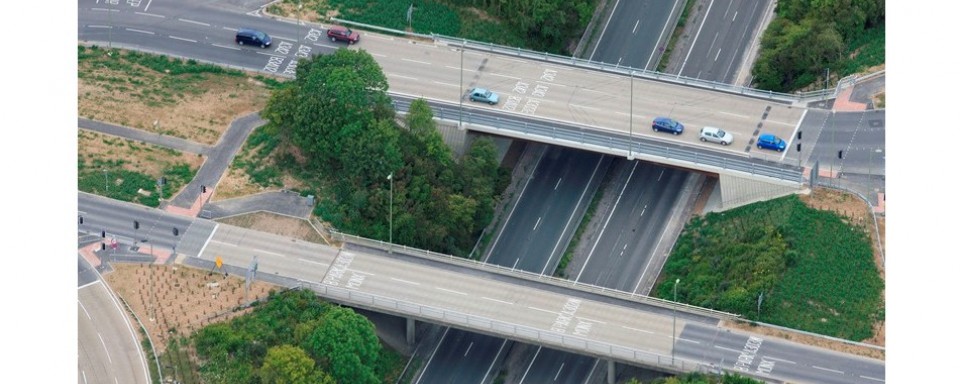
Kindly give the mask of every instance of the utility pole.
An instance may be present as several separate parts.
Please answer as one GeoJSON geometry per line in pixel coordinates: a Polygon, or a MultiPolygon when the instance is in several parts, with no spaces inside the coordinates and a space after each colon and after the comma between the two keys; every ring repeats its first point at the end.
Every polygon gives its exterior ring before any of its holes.
{"type": "Polygon", "coordinates": [[[389,224],[389,244],[388,253],[392,253],[393,244],[392,237],[392,228],[393,224],[392,219],[393,213],[393,173],[390,173],[387,178],[390,182],[390,193],[389,224]]]}
{"type": "Polygon", "coordinates": [[[628,154],[628,160],[633,160],[632,149],[633,142],[632,139],[633,110],[633,84],[634,72],[631,68],[630,73],[630,97],[629,120],[629,131],[628,154]]]}

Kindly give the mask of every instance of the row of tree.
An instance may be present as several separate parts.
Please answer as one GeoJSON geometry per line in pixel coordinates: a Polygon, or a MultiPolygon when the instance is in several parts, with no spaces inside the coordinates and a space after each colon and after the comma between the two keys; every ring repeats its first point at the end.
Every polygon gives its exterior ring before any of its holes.
{"type": "Polygon", "coordinates": [[[430,109],[425,100],[414,100],[402,125],[398,124],[390,98],[386,94],[388,84],[380,67],[366,51],[342,50],[298,62],[296,80],[274,93],[262,115],[274,125],[286,148],[328,186],[326,193],[321,192],[316,213],[342,231],[385,241],[392,236],[393,242],[463,256],[472,249],[476,236],[491,220],[496,199],[502,189],[505,171],[500,170],[495,146],[489,138],[478,138],[459,162],[442,140],[430,109]]]}
{"type": "Polygon", "coordinates": [[[266,302],[250,313],[227,322],[210,325],[191,335],[198,355],[202,361],[200,370],[203,381],[207,383],[284,383],[289,384],[382,383],[387,372],[381,361],[382,349],[371,322],[349,308],[334,306],[320,301],[311,290],[295,290],[282,293],[272,292],[266,302]]]}
{"type": "Polygon", "coordinates": [[[762,89],[784,92],[789,92],[809,86],[825,76],[825,71],[830,67],[839,77],[864,69],[862,67],[881,64],[884,60],[884,48],[885,8],[883,0],[779,0],[777,4],[776,17],[764,32],[761,42],[761,50],[753,71],[755,86],[762,89]]]}

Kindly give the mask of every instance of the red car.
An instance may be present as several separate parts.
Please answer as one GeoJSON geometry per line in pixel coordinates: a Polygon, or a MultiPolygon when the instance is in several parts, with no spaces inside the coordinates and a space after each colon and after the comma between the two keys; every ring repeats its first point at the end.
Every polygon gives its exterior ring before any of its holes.
{"type": "Polygon", "coordinates": [[[349,29],[345,27],[339,26],[331,26],[327,31],[327,35],[330,40],[334,42],[339,41],[345,41],[349,44],[353,44],[359,42],[360,34],[349,29]]]}

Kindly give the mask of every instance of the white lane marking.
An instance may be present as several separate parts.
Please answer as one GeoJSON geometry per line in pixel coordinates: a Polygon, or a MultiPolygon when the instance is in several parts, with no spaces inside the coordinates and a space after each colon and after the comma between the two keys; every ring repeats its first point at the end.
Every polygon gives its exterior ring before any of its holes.
{"type": "Polygon", "coordinates": [[[715,58],[714,60],[716,61],[718,59],[719,55],[722,51],[722,48],[718,48],[717,55],[716,53],[715,58]]]}
{"type": "Polygon", "coordinates": [[[603,324],[607,324],[607,322],[597,320],[584,317],[580,316],[575,316],[579,319],[594,323],[603,324]]]}
{"type": "Polygon", "coordinates": [[[559,178],[555,186],[554,190],[558,190],[556,189],[558,188],[560,183],[562,180],[562,178],[559,178]]]}
{"type": "Polygon", "coordinates": [[[144,9],[144,11],[147,11],[148,10],[150,5],[152,4],[152,0],[148,0],[148,3],[144,9]]]}
{"type": "Polygon", "coordinates": [[[617,0],[610,15],[607,20],[602,29],[601,34],[597,41],[598,41],[590,55],[589,60],[592,60],[595,53],[597,49],[602,41],[603,37],[611,19],[616,11],[617,7],[619,3],[619,0],[617,0]]]}
{"type": "Polygon", "coordinates": [[[114,28],[112,26],[102,25],[89,25],[86,27],[91,28],[105,28],[110,29],[114,28]]]}
{"type": "Polygon", "coordinates": [[[298,260],[305,262],[311,263],[319,265],[328,265],[328,264],[323,262],[312,260],[302,258],[298,258],[298,260]]]}
{"type": "Polygon", "coordinates": [[[714,347],[718,349],[724,350],[736,353],[738,354],[742,352],[739,350],[734,349],[716,345],[714,347]]]}
{"type": "Polygon", "coordinates": [[[502,74],[496,73],[489,73],[490,75],[495,76],[513,79],[518,80],[521,78],[519,77],[502,74]]]}
{"type": "Polygon", "coordinates": [[[216,44],[211,44],[214,46],[218,47],[223,48],[240,51],[241,49],[237,47],[231,46],[227,46],[216,44]]]}
{"type": "Polygon", "coordinates": [[[521,378],[519,384],[523,383],[525,378],[536,360],[537,357],[539,353],[542,348],[542,346],[538,346],[538,348],[533,358],[521,378]]]}
{"type": "MultiPolygon", "coordinates": [[[[703,26],[707,23],[701,23],[691,44],[688,53],[684,59],[680,69],[677,73],[678,78],[681,75],[689,57],[692,52],[703,26]]],[[[713,0],[711,0],[710,4],[709,4],[705,14],[704,15],[705,20],[708,16],[713,4],[713,0]]]]}
{"type": "MultiPolygon", "coordinates": [[[[388,57],[384,54],[376,53],[372,53],[368,52],[371,56],[378,57],[388,57]]],[[[321,45],[326,47],[331,47],[332,49],[332,46],[321,45]]],[[[321,44],[314,44],[316,45],[320,45],[321,44]]]]}
{"type": "Polygon", "coordinates": [[[421,372],[421,376],[418,377],[416,383],[419,383],[422,376],[423,372],[426,372],[435,355],[437,351],[440,347],[447,334],[451,327],[446,327],[446,328],[439,342],[430,356],[426,364],[421,372]]]}
{"type": "Polygon", "coordinates": [[[652,334],[655,333],[652,331],[641,329],[625,326],[621,326],[621,327],[635,331],[647,333],[652,334]]]}
{"type": "Polygon", "coordinates": [[[135,11],[134,13],[137,14],[145,16],[161,18],[165,18],[165,16],[163,15],[148,13],[135,11]]]}
{"type": "Polygon", "coordinates": [[[108,358],[108,360],[112,365],[112,359],[110,355],[106,345],[100,333],[98,331],[98,337],[100,340],[103,347],[108,358]]]}
{"type": "Polygon", "coordinates": [[[765,359],[774,360],[780,362],[788,363],[793,364],[797,364],[793,361],[767,356],[762,357],[765,359]]]}
{"type": "Polygon", "coordinates": [[[222,27],[223,29],[233,31],[235,32],[239,30],[236,28],[226,27],[222,27]]]}
{"type": "Polygon", "coordinates": [[[439,287],[436,287],[436,289],[444,291],[451,293],[467,296],[467,293],[447,289],[439,287]]]}
{"type": "Polygon", "coordinates": [[[486,379],[489,375],[494,365],[495,364],[499,361],[499,357],[507,341],[505,338],[500,348],[495,356],[488,369],[481,381],[480,380],[481,383],[486,382],[486,379]]]}
{"type": "Polygon", "coordinates": [[[516,269],[516,268],[517,263],[518,265],[519,259],[518,257],[515,261],[515,263],[513,265],[512,269],[516,269]]]}
{"type": "Polygon", "coordinates": [[[200,25],[205,26],[210,26],[210,24],[202,22],[190,20],[188,19],[178,18],[178,21],[200,25]]]}
{"type": "Polygon", "coordinates": [[[526,308],[533,310],[535,310],[552,314],[558,314],[558,312],[554,311],[547,310],[529,306],[526,308]]]}
{"type": "MultiPolygon", "coordinates": [[[[672,25],[665,22],[656,42],[657,46],[661,46],[661,41],[663,41],[665,35],[668,29],[668,24],[672,29],[672,25]]],[[[683,6],[680,1],[675,1],[671,9],[670,15],[663,20],[671,20],[674,13],[678,8],[678,6],[682,10],[683,6]]],[[[651,54],[643,68],[645,70],[650,67],[651,62],[653,58],[659,50],[652,50],[651,54]]],[[[687,3],[684,0],[683,4],[687,3]]]]}
{"type": "Polygon", "coordinates": [[[126,30],[133,32],[141,33],[144,34],[155,35],[155,33],[151,31],[141,30],[140,29],[126,28],[126,30]]]}
{"type": "Polygon", "coordinates": [[[87,380],[85,375],[85,371],[82,371],[81,369],[82,376],[84,383],[87,383],[87,380]]]}
{"type": "Polygon", "coordinates": [[[881,382],[884,382],[884,380],[882,379],[875,378],[861,375],[858,377],[865,379],[881,382]]]}
{"type": "MultiPolygon", "coordinates": [[[[530,182],[533,178],[533,173],[527,179],[519,195],[516,200],[517,203],[513,205],[505,221],[504,228],[506,228],[507,223],[509,223],[513,213],[517,206],[520,205],[519,202],[522,198],[526,189],[530,182]]],[[[498,233],[493,243],[490,247],[491,250],[495,250],[500,237],[504,233],[503,228],[498,233]]],[[[533,166],[533,172],[535,172],[539,165],[539,164],[543,157],[542,152],[537,159],[537,163],[533,166]]],[[[516,264],[515,262],[514,267],[515,269],[516,264]]]]}
{"type": "MultiPolygon", "coordinates": [[[[583,200],[598,171],[600,164],[603,162],[604,156],[600,156],[596,165],[585,187],[579,197],[575,207],[579,207],[583,200]]],[[[547,260],[542,269],[540,274],[544,275],[548,266],[554,254],[556,254],[562,240],[558,239],[550,253],[547,260]]],[[[573,219],[576,215],[576,210],[571,212],[571,213],[561,233],[566,233],[573,219]]]]}
{"type": "Polygon", "coordinates": [[[457,88],[461,86],[458,84],[454,84],[443,82],[437,81],[433,81],[433,83],[442,85],[457,88]]]}
{"type": "Polygon", "coordinates": [[[533,226],[533,231],[536,231],[537,228],[542,218],[543,217],[538,217],[537,222],[536,221],[534,228],[533,226]]]}
{"type": "Polygon", "coordinates": [[[81,308],[88,318],[88,319],[92,321],[92,317],[90,316],[88,312],[85,308],[85,307],[78,299],[78,302],[81,308]]]}
{"type": "Polygon", "coordinates": [[[633,26],[632,34],[636,34],[636,31],[638,27],[639,23],[639,18],[636,22],[634,28],[633,26]]]}
{"type": "Polygon", "coordinates": [[[465,352],[463,356],[466,357],[468,354],[474,343],[472,341],[468,346],[468,347],[465,352]]]}
{"type": "Polygon", "coordinates": [[[677,338],[677,340],[682,341],[690,342],[691,343],[700,344],[700,341],[689,339],[681,338],[677,338]]]}
{"type": "MultiPolygon", "coordinates": [[[[461,70],[461,68],[456,66],[444,66],[447,68],[457,70],[461,70]]],[[[477,72],[476,70],[463,68],[462,70],[465,72],[477,72]]]]}
{"type": "Polygon", "coordinates": [[[555,376],[554,381],[558,381],[557,380],[563,368],[564,364],[565,363],[561,363],[561,365],[558,370],[555,376]]]}
{"type": "Polygon", "coordinates": [[[390,279],[396,281],[412,285],[421,285],[420,283],[409,281],[391,277],[390,279]]]}
{"type": "Polygon", "coordinates": [[[584,106],[582,105],[574,104],[570,103],[569,106],[585,109],[598,110],[600,110],[600,108],[584,106]]]}
{"type": "Polygon", "coordinates": [[[169,38],[188,42],[197,43],[197,41],[195,40],[174,36],[170,35],[169,38]]]}
{"type": "Polygon", "coordinates": [[[417,78],[406,76],[390,73],[386,73],[387,76],[401,78],[412,80],[418,80],[417,78]]]}
{"type": "Polygon", "coordinates": [[[732,22],[736,20],[738,13],[738,11],[735,11],[735,13],[731,21],[732,22]]]}
{"type": "MultiPolygon", "coordinates": [[[[333,49],[338,49],[338,47],[330,45],[325,44],[313,43],[314,47],[315,46],[323,47],[333,49]]],[[[381,55],[382,57],[386,57],[385,55],[381,55]]],[[[372,56],[376,56],[378,55],[374,55],[372,56]]]]}
{"type": "Polygon", "coordinates": [[[505,301],[487,297],[481,297],[481,299],[483,299],[500,303],[509,305],[513,305],[513,303],[505,301]]]}
{"type": "Polygon", "coordinates": [[[844,372],[842,371],[832,369],[821,367],[814,365],[813,365],[810,367],[817,369],[832,372],[840,374],[844,374],[844,372]]]}
{"type": "Polygon", "coordinates": [[[403,58],[400,60],[404,61],[421,64],[427,65],[431,65],[431,63],[429,62],[420,61],[411,59],[403,58]]]}
{"type": "Polygon", "coordinates": [[[268,52],[255,52],[258,54],[274,57],[282,58],[286,58],[286,56],[273,54],[268,52]]]}
{"type": "Polygon", "coordinates": [[[97,280],[90,283],[88,283],[79,287],[78,286],[78,290],[89,286],[94,285],[101,282],[99,281],[101,280],[97,280]]]}
{"type": "Polygon", "coordinates": [[[589,252],[586,260],[583,265],[583,267],[577,275],[574,282],[578,282],[598,245],[610,221],[614,215],[614,213],[632,177],[639,162],[634,162],[632,169],[617,198],[613,207],[607,217],[603,225],[597,238],[598,240],[594,243],[589,252]]]}

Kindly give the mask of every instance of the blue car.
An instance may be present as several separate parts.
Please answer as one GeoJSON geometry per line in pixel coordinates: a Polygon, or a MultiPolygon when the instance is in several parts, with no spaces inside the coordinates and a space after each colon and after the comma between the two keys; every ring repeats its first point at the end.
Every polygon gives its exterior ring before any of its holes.
{"type": "Polygon", "coordinates": [[[498,104],[499,96],[495,93],[486,89],[480,88],[475,88],[471,90],[469,97],[471,101],[480,102],[485,102],[491,105],[498,104]]]}
{"type": "Polygon", "coordinates": [[[778,137],[772,134],[763,134],[758,137],[757,143],[757,149],[770,149],[775,150],[781,152],[786,149],[786,142],[778,137]]]}
{"type": "Polygon", "coordinates": [[[662,131],[672,132],[675,136],[683,132],[684,126],[677,121],[670,118],[664,117],[657,117],[653,122],[652,126],[653,130],[657,132],[662,131]]]}

